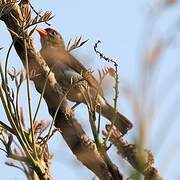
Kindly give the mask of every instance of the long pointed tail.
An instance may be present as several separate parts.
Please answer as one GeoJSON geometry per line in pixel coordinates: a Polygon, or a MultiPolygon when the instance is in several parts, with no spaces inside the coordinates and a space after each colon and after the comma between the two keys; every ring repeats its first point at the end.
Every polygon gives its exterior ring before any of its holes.
{"type": "MultiPolygon", "coordinates": [[[[117,112],[115,124],[116,127],[123,135],[127,133],[127,131],[133,127],[133,125],[126,117],[121,114],[122,113],[117,112]]],[[[106,118],[112,122],[113,119],[114,109],[112,106],[107,103],[105,104],[107,105],[103,105],[101,108],[101,114],[106,118]]]]}

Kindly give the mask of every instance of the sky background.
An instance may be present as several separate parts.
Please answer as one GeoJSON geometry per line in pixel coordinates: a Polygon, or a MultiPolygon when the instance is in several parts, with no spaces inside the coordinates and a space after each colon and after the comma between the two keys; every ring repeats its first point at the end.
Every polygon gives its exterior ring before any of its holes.
{"type": "MultiPolygon", "coordinates": [[[[87,67],[91,67],[97,75],[97,70],[110,65],[105,62],[99,60],[93,49],[94,44],[99,40],[102,42],[99,47],[108,57],[116,59],[119,65],[120,85],[120,93],[119,110],[129,118],[134,124],[134,128],[126,135],[126,139],[128,139],[129,143],[134,143],[138,135],[138,126],[139,122],[127,97],[123,94],[122,87],[130,86],[132,90],[143,103],[141,86],[143,78],[143,61],[148,49],[155,43],[157,39],[167,42],[163,47],[163,52],[160,57],[158,62],[153,70],[152,77],[148,89],[150,93],[147,98],[148,100],[155,99],[154,105],[152,108],[155,112],[152,116],[153,122],[147,122],[146,127],[147,134],[146,141],[146,147],[154,153],[155,161],[155,166],[160,172],[163,177],[168,180],[171,179],[176,180],[180,179],[180,175],[178,165],[180,160],[179,147],[179,140],[180,136],[179,132],[180,120],[179,110],[180,94],[180,73],[179,69],[180,65],[180,53],[179,49],[180,45],[179,41],[180,9],[179,3],[173,6],[166,7],[161,4],[154,0],[125,1],[115,0],[110,1],[98,0],[85,1],[83,0],[65,0],[57,1],[59,0],[45,0],[41,1],[33,1],[32,4],[36,10],[51,11],[55,16],[51,22],[51,27],[57,29],[62,35],[66,43],[71,39],[81,36],[85,39],[89,39],[88,43],[78,50],[74,51],[74,55],[87,67]]],[[[81,180],[85,179],[90,180],[94,175],[78,162],[64,142],[61,136],[57,133],[49,143],[50,149],[53,155],[52,173],[55,180],[64,179],[81,180]]],[[[19,170],[3,165],[6,160],[5,154],[1,151],[0,156],[0,178],[8,180],[16,179],[21,180],[27,179],[19,170]]],[[[11,42],[10,36],[6,29],[5,25],[1,21],[0,28],[0,39],[1,37],[0,47],[4,47],[1,51],[0,61],[3,64],[7,50],[11,42]]],[[[13,49],[10,56],[9,69],[15,67],[20,70],[23,66],[13,49]]],[[[51,120],[45,103],[43,103],[37,119],[42,119],[51,120]]],[[[113,86],[112,79],[108,79],[108,87],[106,84],[105,93],[112,104],[112,88],[113,86]]],[[[85,106],[81,105],[76,111],[76,116],[80,119],[84,120],[86,111],[85,106]]],[[[35,109],[39,95],[35,90],[33,83],[31,83],[33,108],[35,109]]],[[[20,103],[23,107],[25,113],[27,110],[27,103],[23,100],[26,96],[25,89],[22,87],[21,101],[20,103]]],[[[111,155],[113,160],[119,164],[122,160],[112,150],[111,155]]],[[[88,135],[92,136],[87,122],[81,121],[81,123],[85,129],[88,135]]],[[[40,49],[39,37],[37,33],[33,34],[37,48],[40,49]]],[[[1,107],[0,111],[1,115],[1,120],[5,121],[5,116],[1,107]]],[[[128,173],[125,168],[120,167],[123,172],[128,173]]],[[[43,24],[38,27],[47,27],[47,25],[43,24]]],[[[141,110],[144,111],[144,107],[140,106],[141,110]]]]}

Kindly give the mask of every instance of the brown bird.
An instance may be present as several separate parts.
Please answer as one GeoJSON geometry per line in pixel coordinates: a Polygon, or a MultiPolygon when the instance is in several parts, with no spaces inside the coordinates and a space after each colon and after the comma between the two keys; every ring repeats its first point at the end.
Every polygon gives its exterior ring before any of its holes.
{"type": "MultiPolygon", "coordinates": [[[[50,68],[53,67],[53,71],[55,75],[55,77],[58,83],[59,83],[63,90],[68,90],[72,85],[72,77],[78,77],[82,78],[82,73],[86,73],[87,69],[73,56],[68,52],[65,48],[64,42],[62,37],[58,32],[53,29],[49,28],[45,29],[39,28],[37,30],[40,35],[40,39],[42,47],[40,51],[41,54],[44,59],[50,68]]],[[[103,91],[100,87],[99,93],[97,97],[97,100],[101,107],[101,114],[106,118],[111,121],[112,121],[114,112],[114,108],[110,105],[109,105],[104,96],[103,91]]],[[[132,128],[132,123],[124,116],[121,113],[117,112],[115,124],[116,127],[123,135],[127,133],[128,130],[132,128]]],[[[80,90],[78,86],[72,88],[68,94],[67,97],[68,100],[78,103],[86,103],[84,96],[80,90]]],[[[88,86],[91,98],[95,99],[97,92],[98,86],[98,81],[94,78],[92,74],[89,74],[86,79],[88,86]]]]}

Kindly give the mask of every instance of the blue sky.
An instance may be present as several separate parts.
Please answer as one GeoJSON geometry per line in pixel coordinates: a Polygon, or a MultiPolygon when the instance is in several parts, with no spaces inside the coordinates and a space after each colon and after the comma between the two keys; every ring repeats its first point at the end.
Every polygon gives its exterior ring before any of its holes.
{"type": "MultiPolygon", "coordinates": [[[[153,125],[148,129],[147,146],[155,156],[155,165],[166,179],[176,179],[180,178],[179,170],[176,165],[180,160],[178,139],[180,138],[178,131],[180,117],[178,113],[179,111],[180,90],[179,69],[180,64],[179,60],[180,54],[178,53],[179,47],[179,39],[176,26],[179,18],[179,5],[166,9],[157,19],[154,25],[148,15],[148,11],[155,1],[129,1],[131,0],[121,1],[118,0],[106,1],[101,0],[97,1],[93,0],[89,1],[78,0],[74,1],[66,0],[52,0],[45,0],[43,1],[33,1],[34,9],[51,11],[55,16],[51,22],[51,26],[59,31],[63,36],[66,43],[72,38],[79,36],[90,40],[83,47],[75,51],[74,53],[86,67],[91,67],[96,71],[102,67],[110,65],[98,59],[93,50],[94,43],[101,39],[100,49],[108,56],[112,58],[118,59],[120,79],[120,87],[130,84],[134,92],[141,96],[139,89],[142,73],[141,64],[147,49],[157,38],[165,38],[176,35],[176,40],[171,43],[162,54],[153,73],[153,82],[148,86],[156,100],[154,121],[153,125]],[[154,27],[151,35],[152,26],[154,27]]],[[[69,150],[64,141],[59,135],[56,135],[50,142],[50,147],[51,151],[54,155],[53,157],[52,172],[55,180],[62,179],[71,179],[75,180],[88,179],[92,179],[93,174],[79,163],[69,150]]],[[[134,129],[126,136],[130,143],[134,142],[134,138],[138,131],[138,125],[130,104],[125,96],[120,92],[120,98],[119,109],[130,119],[134,122],[134,129]]],[[[22,180],[26,178],[20,172],[2,164],[6,159],[4,154],[0,152],[0,174],[2,179],[10,180],[15,179],[22,180]]],[[[1,38],[0,47],[4,47],[1,53],[1,61],[2,63],[9,45],[11,41],[4,25],[0,23],[1,38]]],[[[14,51],[13,50],[10,58],[9,69],[13,66],[20,70],[22,66],[14,51]]],[[[50,120],[45,103],[43,103],[41,111],[38,115],[38,119],[45,119],[50,120]]],[[[85,107],[80,106],[76,112],[78,119],[84,119],[85,107]]],[[[33,104],[35,106],[38,95],[34,88],[33,83],[31,83],[33,104]]],[[[112,90],[109,86],[105,92],[112,103],[112,90]]],[[[22,90],[21,102],[25,112],[27,109],[23,100],[25,96],[25,90],[22,90]]],[[[38,33],[34,33],[35,42],[38,49],[40,48],[38,33]]],[[[89,135],[91,135],[87,122],[80,121],[89,135]]],[[[114,153],[116,152],[111,152],[115,162],[120,163],[118,158],[114,153]]],[[[48,27],[43,24],[39,27],[48,27]]],[[[2,113],[2,120],[4,116],[2,113]]]]}

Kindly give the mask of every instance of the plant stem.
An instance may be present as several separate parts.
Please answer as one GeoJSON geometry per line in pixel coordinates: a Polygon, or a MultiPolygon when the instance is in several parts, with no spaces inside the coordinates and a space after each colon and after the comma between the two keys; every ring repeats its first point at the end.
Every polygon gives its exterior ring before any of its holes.
{"type": "Polygon", "coordinates": [[[29,68],[28,56],[27,51],[27,46],[25,36],[24,39],[24,44],[25,58],[25,62],[26,74],[27,84],[26,82],[27,90],[28,105],[29,113],[30,125],[32,140],[33,148],[36,159],[37,157],[35,142],[34,126],[32,115],[31,99],[30,90],[30,83],[29,68]]]}

